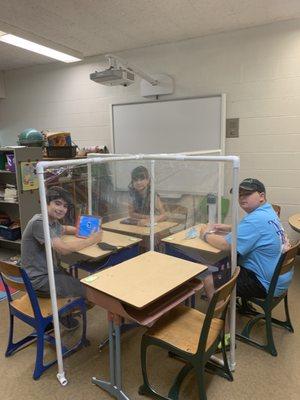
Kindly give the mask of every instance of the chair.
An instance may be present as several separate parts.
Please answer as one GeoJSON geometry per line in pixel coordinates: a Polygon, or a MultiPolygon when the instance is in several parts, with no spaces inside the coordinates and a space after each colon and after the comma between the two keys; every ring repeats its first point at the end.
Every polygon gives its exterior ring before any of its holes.
{"type": "Polygon", "coordinates": [[[232,381],[233,379],[228,363],[225,348],[224,333],[225,319],[229,301],[239,273],[239,267],[237,267],[234,274],[229,281],[217,290],[209,304],[206,315],[199,311],[182,305],[178,306],[156,322],[142,337],[141,350],[141,359],[143,378],[143,384],[139,390],[139,394],[145,394],[158,399],[177,399],[181,383],[190,370],[195,369],[198,387],[199,399],[203,400],[207,399],[205,390],[204,373],[205,368],[218,374],[232,381]],[[168,397],[164,397],[156,392],[149,383],[146,366],[147,362],[146,358],[147,354],[147,350],[149,346],[157,346],[165,349],[178,358],[186,363],[177,376],[168,394],[168,397]],[[224,367],[209,359],[215,352],[221,340],[222,346],[222,352],[224,367]]]}
{"type": "MultiPolygon", "coordinates": [[[[10,325],[8,343],[5,356],[8,357],[32,343],[36,340],[37,348],[35,366],[33,376],[34,380],[39,379],[43,372],[56,362],[56,358],[44,365],[44,343],[45,341],[55,346],[55,338],[48,333],[50,333],[49,326],[53,321],[51,302],[50,298],[37,298],[27,274],[24,269],[13,264],[4,261],[0,261],[0,274],[6,291],[9,309],[10,325]],[[14,334],[14,320],[15,316],[35,329],[33,332],[17,342],[13,342],[14,334]],[[25,292],[21,298],[13,299],[10,293],[9,286],[25,292]]],[[[81,311],[83,321],[82,334],[81,339],[72,347],[68,349],[62,345],[62,352],[63,356],[69,355],[79,348],[88,344],[86,337],[86,306],[83,298],[57,298],[59,315],[68,314],[71,310],[78,309],[81,311]]]]}
{"type": "Polygon", "coordinates": [[[248,321],[240,334],[236,334],[237,339],[261,349],[262,349],[269,353],[273,356],[277,356],[277,351],[274,342],[272,330],[272,324],[278,325],[293,333],[294,331],[290,318],[288,306],[288,290],[278,297],[274,296],[275,289],[278,281],[279,276],[289,271],[293,268],[299,244],[299,243],[290,248],[287,252],[282,255],[276,267],[272,278],[267,296],[265,299],[254,298],[246,299],[248,300],[261,308],[263,312],[251,311],[253,318],[248,321]],[[266,335],[266,343],[263,344],[251,338],[250,335],[253,328],[260,319],[265,319],[266,335]],[[285,321],[281,321],[272,317],[272,310],[284,299],[284,304],[286,320],[285,321]]]}
{"type": "Polygon", "coordinates": [[[281,209],[282,208],[278,205],[274,204],[272,204],[272,206],[274,210],[278,216],[279,217],[280,217],[281,209]]]}

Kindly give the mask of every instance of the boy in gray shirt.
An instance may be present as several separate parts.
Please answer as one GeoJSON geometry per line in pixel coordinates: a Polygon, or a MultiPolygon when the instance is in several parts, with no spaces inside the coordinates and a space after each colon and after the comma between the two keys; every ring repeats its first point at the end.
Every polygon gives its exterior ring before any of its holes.
{"type": "MultiPolygon", "coordinates": [[[[65,243],[61,237],[67,234],[75,234],[77,229],[73,226],[63,225],[60,222],[65,216],[72,205],[71,197],[69,193],[60,187],[53,187],[48,190],[46,195],[50,232],[51,241],[53,252],[53,263],[57,297],[85,297],[85,288],[80,282],[65,271],[59,264],[59,256],[71,253],[100,242],[102,238],[102,232],[97,232],[84,239],[78,238],[74,239],[71,243],[65,243]]],[[[37,295],[41,297],[50,297],[50,291],[46,257],[45,242],[43,227],[42,215],[36,213],[28,223],[22,236],[21,245],[21,266],[25,268],[37,295]]]]}

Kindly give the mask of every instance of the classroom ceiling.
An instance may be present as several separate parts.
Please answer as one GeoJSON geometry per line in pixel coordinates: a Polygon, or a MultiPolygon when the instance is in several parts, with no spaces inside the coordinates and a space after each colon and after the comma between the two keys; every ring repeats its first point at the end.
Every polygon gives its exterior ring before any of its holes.
{"type": "MultiPolygon", "coordinates": [[[[300,18],[300,0],[144,0],[8,0],[0,0],[0,30],[7,31],[7,24],[26,32],[81,52],[85,57],[90,56],[154,45],[188,39],[216,33],[261,25],[278,21],[300,18]]],[[[50,59],[0,42],[0,70],[6,70],[54,61],[50,59]]]]}

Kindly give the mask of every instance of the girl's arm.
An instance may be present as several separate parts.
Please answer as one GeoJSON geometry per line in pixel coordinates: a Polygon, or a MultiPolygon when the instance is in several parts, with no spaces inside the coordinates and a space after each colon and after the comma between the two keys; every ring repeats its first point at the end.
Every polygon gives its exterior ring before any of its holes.
{"type": "Polygon", "coordinates": [[[165,208],[159,196],[157,196],[156,201],[156,207],[159,213],[159,214],[155,216],[155,220],[156,222],[160,222],[166,220],[166,213],[165,208]]]}
{"type": "Polygon", "coordinates": [[[138,213],[137,214],[134,210],[133,204],[130,202],[128,205],[129,217],[135,219],[148,219],[149,217],[149,215],[138,213]]]}

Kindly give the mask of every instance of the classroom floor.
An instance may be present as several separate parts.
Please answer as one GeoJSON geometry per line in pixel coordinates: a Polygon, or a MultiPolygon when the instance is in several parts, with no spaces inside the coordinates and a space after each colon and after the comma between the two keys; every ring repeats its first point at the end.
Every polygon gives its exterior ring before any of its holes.
{"type": "MultiPolygon", "coordinates": [[[[6,346],[8,330],[7,305],[6,301],[1,301],[0,306],[1,319],[0,332],[0,393],[2,399],[42,400],[77,400],[86,399],[90,400],[111,399],[109,395],[91,383],[91,377],[108,378],[108,347],[99,352],[98,346],[99,342],[105,338],[107,331],[106,314],[102,309],[95,307],[88,312],[88,337],[91,341],[91,345],[66,359],[64,365],[69,384],[65,387],[60,386],[56,378],[57,369],[55,365],[48,369],[37,382],[32,379],[35,356],[35,345],[30,346],[9,358],[3,357],[6,346]]],[[[280,328],[274,328],[274,335],[279,357],[273,357],[259,350],[238,342],[236,351],[237,359],[237,366],[234,375],[234,381],[230,382],[217,376],[207,375],[206,384],[208,399],[237,400],[262,400],[268,398],[275,400],[298,400],[300,391],[300,341],[299,337],[300,327],[300,313],[298,309],[300,301],[300,257],[298,257],[294,279],[289,292],[289,299],[291,315],[295,330],[294,335],[280,328]]],[[[141,376],[139,353],[140,339],[144,329],[138,328],[124,334],[122,338],[123,383],[125,393],[132,399],[143,399],[138,394],[138,388],[142,381],[141,376]]],[[[183,366],[180,361],[169,358],[163,351],[153,349],[150,354],[151,378],[165,395],[175,373],[183,366]]],[[[180,399],[198,400],[195,377],[190,373],[183,385],[180,399]]],[[[27,328],[23,323],[18,323],[15,330],[19,333],[27,332],[27,328]]],[[[69,333],[62,338],[69,343],[74,339],[74,334],[69,333]]],[[[275,313],[278,318],[282,315],[282,310],[279,306],[275,313]]],[[[52,350],[48,349],[47,356],[53,355],[52,350]]]]}

